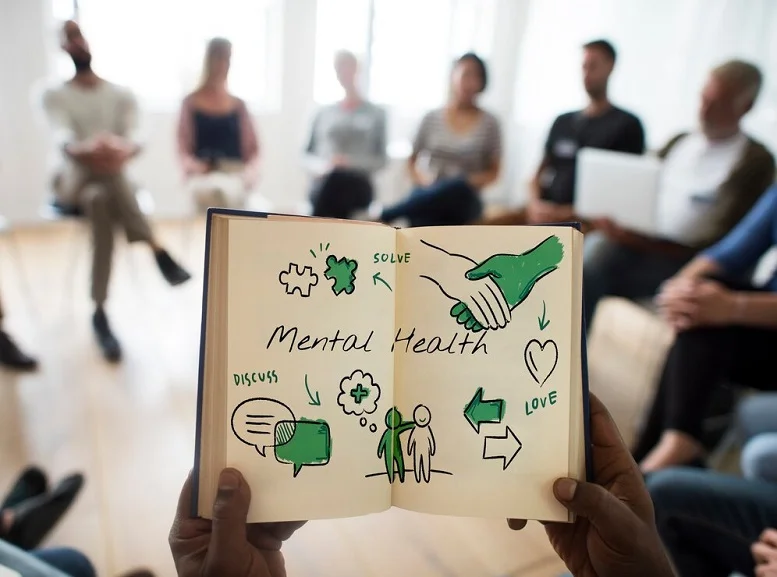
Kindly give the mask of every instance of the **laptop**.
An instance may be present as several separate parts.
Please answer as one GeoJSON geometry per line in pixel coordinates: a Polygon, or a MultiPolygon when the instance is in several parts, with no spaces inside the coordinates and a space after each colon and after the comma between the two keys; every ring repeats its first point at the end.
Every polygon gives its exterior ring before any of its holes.
{"type": "Polygon", "coordinates": [[[658,193],[661,168],[661,160],[651,155],[639,155],[589,148],[583,148],[578,152],[575,189],[575,212],[583,218],[609,218],[622,227],[646,234],[655,234],[657,226],[658,193]]]}

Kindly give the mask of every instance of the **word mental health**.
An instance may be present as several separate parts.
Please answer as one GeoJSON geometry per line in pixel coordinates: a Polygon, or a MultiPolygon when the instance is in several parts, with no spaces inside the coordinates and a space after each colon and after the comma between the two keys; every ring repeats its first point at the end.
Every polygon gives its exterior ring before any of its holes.
{"type": "MultiPolygon", "coordinates": [[[[343,334],[338,328],[332,336],[318,336],[301,333],[298,327],[287,327],[280,325],[274,329],[266,345],[266,350],[281,345],[291,353],[296,351],[349,352],[373,352],[371,346],[375,331],[371,331],[365,336],[354,334],[343,334]]],[[[409,331],[399,328],[391,345],[391,352],[398,350],[408,353],[425,354],[443,353],[448,354],[488,354],[485,339],[487,332],[482,332],[476,340],[467,332],[462,333],[456,332],[451,336],[419,336],[414,328],[409,331]]]]}

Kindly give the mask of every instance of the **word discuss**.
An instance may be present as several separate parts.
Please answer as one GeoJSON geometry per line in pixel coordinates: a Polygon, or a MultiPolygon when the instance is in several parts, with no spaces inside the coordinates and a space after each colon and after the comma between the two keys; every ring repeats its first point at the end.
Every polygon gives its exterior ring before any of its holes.
{"type": "Polygon", "coordinates": [[[532,414],[536,411],[547,406],[555,405],[557,401],[557,393],[554,389],[546,395],[541,397],[535,397],[530,401],[525,401],[525,412],[527,416],[532,414]]]}
{"type": "Polygon", "coordinates": [[[241,385],[250,386],[257,383],[278,383],[278,377],[275,370],[270,370],[270,371],[256,373],[258,372],[233,373],[234,384],[237,386],[241,385]]]}
{"type": "MultiPolygon", "coordinates": [[[[365,339],[356,334],[343,335],[338,328],[332,336],[319,336],[300,334],[300,328],[281,325],[274,329],[266,345],[266,349],[282,344],[288,347],[288,352],[317,350],[323,352],[348,352],[355,351],[372,352],[370,344],[375,332],[371,330],[365,339]]],[[[471,338],[469,333],[464,333],[463,338],[457,331],[449,340],[439,336],[425,337],[416,337],[416,328],[412,328],[407,335],[401,327],[397,332],[391,347],[391,351],[404,348],[404,353],[429,354],[439,353],[456,354],[488,354],[485,340],[486,332],[482,333],[477,341],[471,338]]]]}

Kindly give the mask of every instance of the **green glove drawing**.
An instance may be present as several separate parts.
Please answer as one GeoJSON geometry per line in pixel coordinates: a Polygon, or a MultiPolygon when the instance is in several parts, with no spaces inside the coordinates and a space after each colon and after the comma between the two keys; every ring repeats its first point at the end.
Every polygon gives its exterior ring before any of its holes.
{"type": "MultiPolygon", "coordinates": [[[[525,300],[539,280],[557,269],[563,258],[564,248],[557,236],[550,236],[531,250],[519,255],[501,254],[493,255],[475,267],[466,272],[466,278],[473,281],[491,277],[502,292],[511,310],[513,310],[525,300]]],[[[485,329],[473,316],[466,304],[459,302],[452,307],[450,314],[465,328],[474,332],[478,332],[485,329]]]]}

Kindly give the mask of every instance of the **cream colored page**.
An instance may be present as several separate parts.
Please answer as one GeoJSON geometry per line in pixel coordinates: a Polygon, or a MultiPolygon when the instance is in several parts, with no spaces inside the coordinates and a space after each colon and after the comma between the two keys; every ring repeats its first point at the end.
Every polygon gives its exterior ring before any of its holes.
{"type": "Polygon", "coordinates": [[[275,222],[264,220],[234,220],[230,222],[228,379],[228,412],[232,430],[227,437],[227,464],[242,471],[253,489],[249,522],[354,516],[390,507],[390,492],[387,486],[364,477],[380,468],[377,449],[382,429],[382,415],[392,404],[393,359],[390,351],[394,324],[394,265],[373,263],[375,253],[393,254],[396,233],[390,228],[314,222],[275,222]]]}
{"type": "Polygon", "coordinates": [[[571,229],[542,227],[464,227],[455,229],[425,228],[401,231],[397,236],[398,251],[412,254],[410,262],[398,269],[397,334],[395,341],[395,402],[407,430],[398,436],[405,466],[405,482],[394,481],[392,504],[422,512],[468,516],[566,520],[568,515],[552,496],[552,481],[569,473],[569,451],[572,339],[572,272],[571,229]],[[492,324],[500,328],[472,332],[459,324],[452,311],[466,320],[460,301],[469,304],[467,310],[493,307],[492,324]],[[467,271],[472,270],[481,279],[467,279],[467,271]],[[506,301],[513,306],[508,320],[505,308],[506,301]],[[521,286],[531,289],[522,300],[521,286]]]}

